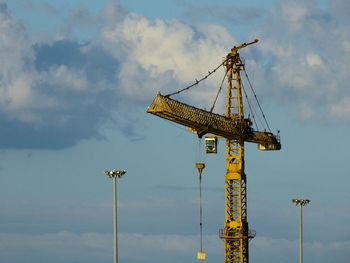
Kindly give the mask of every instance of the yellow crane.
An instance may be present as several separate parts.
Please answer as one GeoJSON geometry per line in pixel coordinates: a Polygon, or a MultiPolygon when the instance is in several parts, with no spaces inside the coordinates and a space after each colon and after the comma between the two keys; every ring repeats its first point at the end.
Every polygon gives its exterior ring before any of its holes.
{"type": "MultiPolygon", "coordinates": [[[[280,150],[281,146],[279,136],[269,131],[257,131],[252,128],[253,123],[249,118],[245,118],[243,110],[243,100],[241,76],[241,71],[244,70],[244,64],[238,52],[241,49],[258,42],[257,38],[256,40],[233,47],[222,63],[226,68],[228,83],[226,101],[226,112],[225,116],[191,106],[169,97],[180,92],[178,92],[165,96],[158,94],[148,108],[147,112],[187,127],[201,137],[206,134],[211,134],[220,138],[222,137],[226,139],[226,163],[225,186],[225,220],[223,229],[220,230],[220,236],[224,241],[224,263],[249,263],[249,239],[255,237],[255,232],[250,230],[247,221],[247,187],[245,170],[244,151],[244,143],[249,142],[258,144],[258,149],[263,150],[280,150]]],[[[200,81],[196,81],[196,85],[200,81]]]]}

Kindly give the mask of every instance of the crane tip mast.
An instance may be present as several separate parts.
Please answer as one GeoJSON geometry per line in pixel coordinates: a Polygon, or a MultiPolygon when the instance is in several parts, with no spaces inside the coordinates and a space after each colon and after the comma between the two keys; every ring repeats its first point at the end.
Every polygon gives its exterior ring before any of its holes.
{"type": "Polygon", "coordinates": [[[259,150],[265,151],[280,150],[281,148],[279,131],[275,134],[271,132],[264,113],[258,100],[250,81],[243,62],[240,57],[239,50],[257,43],[258,39],[253,41],[249,42],[233,47],[220,65],[199,80],[196,79],[195,83],[180,90],[164,96],[158,93],[149,107],[148,106],[147,112],[162,118],[179,124],[187,127],[201,137],[207,134],[211,134],[210,138],[222,138],[226,139],[226,164],[225,187],[225,215],[224,228],[220,230],[220,236],[224,241],[224,263],[249,263],[248,241],[255,236],[255,231],[249,229],[247,219],[246,175],[244,171],[244,143],[248,142],[257,144],[259,150]],[[188,90],[198,85],[218,70],[221,66],[225,68],[225,75],[210,111],[204,110],[170,98],[172,96],[188,90]],[[213,112],[218,97],[225,79],[227,79],[226,110],[225,115],[218,114],[213,112]],[[248,99],[247,91],[244,86],[241,76],[243,72],[249,87],[256,106],[248,99]],[[247,102],[251,118],[244,116],[243,100],[244,96],[247,102]],[[255,115],[260,110],[260,119],[255,115]],[[260,130],[259,125],[265,126],[260,130]]]}

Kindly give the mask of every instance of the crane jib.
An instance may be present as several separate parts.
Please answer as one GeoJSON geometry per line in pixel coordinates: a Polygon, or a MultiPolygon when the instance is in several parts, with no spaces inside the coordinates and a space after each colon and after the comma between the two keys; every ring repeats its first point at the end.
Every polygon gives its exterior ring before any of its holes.
{"type": "Polygon", "coordinates": [[[230,118],[185,104],[158,93],[149,107],[148,107],[147,112],[168,120],[172,121],[190,128],[193,130],[201,137],[205,134],[209,133],[229,139],[233,139],[241,141],[245,141],[259,144],[259,149],[264,150],[278,150],[281,148],[278,137],[269,132],[262,132],[253,130],[251,121],[248,119],[230,118]]]}

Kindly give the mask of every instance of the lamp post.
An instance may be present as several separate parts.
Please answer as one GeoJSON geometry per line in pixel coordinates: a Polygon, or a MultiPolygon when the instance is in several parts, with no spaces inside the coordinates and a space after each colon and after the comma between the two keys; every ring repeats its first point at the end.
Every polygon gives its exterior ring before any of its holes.
{"type": "Polygon", "coordinates": [[[296,206],[300,206],[300,247],[299,262],[302,263],[303,261],[303,233],[302,216],[302,207],[307,205],[307,204],[311,201],[307,199],[292,199],[292,201],[296,206]]]}
{"type": "Polygon", "coordinates": [[[202,227],[203,226],[202,221],[202,188],[201,184],[202,178],[202,173],[205,167],[205,163],[196,163],[196,165],[195,165],[198,171],[199,175],[199,182],[200,200],[200,250],[197,254],[197,259],[203,261],[205,260],[206,256],[206,254],[202,247],[203,240],[202,227]]]}
{"type": "Polygon", "coordinates": [[[120,178],[127,172],[123,170],[108,170],[110,171],[105,171],[105,175],[110,178],[113,179],[114,185],[114,263],[118,263],[118,242],[117,221],[117,185],[116,187],[117,178],[120,178]]]}

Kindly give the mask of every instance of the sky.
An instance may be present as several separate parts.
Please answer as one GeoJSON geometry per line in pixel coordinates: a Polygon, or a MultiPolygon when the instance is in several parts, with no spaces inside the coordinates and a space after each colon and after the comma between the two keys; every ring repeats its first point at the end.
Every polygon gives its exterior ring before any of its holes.
{"type": "MultiPolygon", "coordinates": [[[[63,1],[53,0],[0,0],[0,262],[50,262],[54,263],[109,262],[113,261],[113,184],[103,175],[105,170],[122,169],[128,172],[118,183],[119,257],[121,262],[157,263],[162,262],[177,263],[196,262],[196,254],[199,249],[199,195],[196,162],[206,162],[203,174],[203,248],[207,253],[207,262],[223,262],[223,242],[217,237],[224,221],[225,142],[220,140],[218,155],[203,155],[203,142],[184,128],[146,113],[147,107],[158,92],[165,94],[184,88],[219,65],[233,46],[258,38],[258,43],[241,51],[249,76],[272,130],[281,132],[282,151],[260,152],[253,144],[246,144],[245,164],[248,183],[248,223],[258,233],[250,243],[250,262],[292,262],[298,261],[299,237],[298,227],[299,211],[290,201],[294,198],[306,198],[312,201],[303,211],[305,262],[346,263],[350,256],[350,205],[348,157],[350,125],[350,2],[345,0],[273,0],[265,1],[123,0],[63,1]]],[[[202,108],[210,108],[224,74],[220,70],[204,83],[174,98],[202,108]]],[[[223,113],[224,101],[222,97],[214,111],[223,113]]]]}

